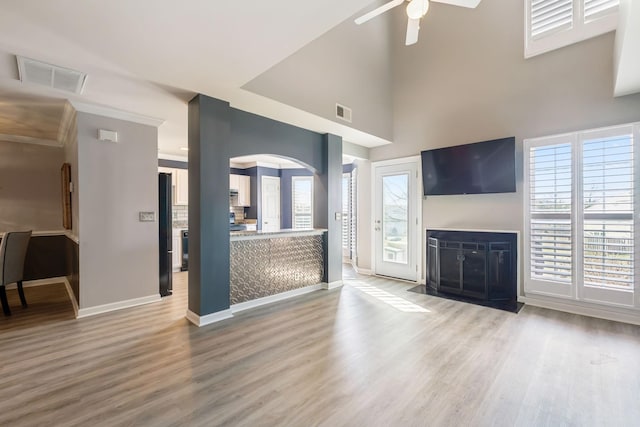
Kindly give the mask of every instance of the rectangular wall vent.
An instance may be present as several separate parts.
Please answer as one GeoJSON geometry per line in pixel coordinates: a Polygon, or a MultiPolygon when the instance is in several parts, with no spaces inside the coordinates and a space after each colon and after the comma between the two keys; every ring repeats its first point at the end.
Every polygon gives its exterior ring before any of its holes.
{"type": "Polygon", "coordinates": [[[42,85],[59,90],[78,94],[82,93],[86,81],[87,75],[79,71],[65,68],[35,60],[19,56],[17,56],[17,61],[20,81],[24,83],[30,83],[42,85]]]}
{"type": "Polygon", "coordinates": [[[349,108],[345,106],[338,104],[336,104],[336,117],[347,122],[351,123],[352,121],[352,110],[349,108]]]}

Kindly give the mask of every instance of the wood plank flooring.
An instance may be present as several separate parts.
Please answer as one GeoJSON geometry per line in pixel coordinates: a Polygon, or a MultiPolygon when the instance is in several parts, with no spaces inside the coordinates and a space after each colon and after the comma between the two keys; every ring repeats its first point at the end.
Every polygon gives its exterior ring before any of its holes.
{"type": "Polygon", "coordinates": [[[359,278],[354,274],[342,289],[320,291],[237,315],[233,319],[197,329],[184,318],[186,307],[186,273],[176,274],[174,295],[154,304],[76,320],[62,284],[26,289],[30,308],[21,310],[14,291],[9,291],[14,317],[0,319],[0,426],[346,426],[638,426],[640,419],[640,327],[556,312],[527,306],[516,314],[405,291],[413,285],[381,278],[359,278]]]}

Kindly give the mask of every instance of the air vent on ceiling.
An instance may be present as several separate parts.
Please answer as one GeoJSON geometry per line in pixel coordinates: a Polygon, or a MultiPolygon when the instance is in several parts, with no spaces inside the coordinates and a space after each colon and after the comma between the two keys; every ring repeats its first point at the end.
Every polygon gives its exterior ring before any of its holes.
{"type": "Polygon", "coordinates": [[[79,71],[65,68],[20,56],[16,56],[17,60],[20,80],[24,83],[32,83],[47,86],[55,89],[78,94],[82,92],[86,81],[87,75],[79,71]]]}
{"type": "Polygon", "coordinates": [[[347,122],[351,123],[352,121],[352,110],[349,108],[345,106],[338,104],[336,104],[336,117],[347,122]]]}

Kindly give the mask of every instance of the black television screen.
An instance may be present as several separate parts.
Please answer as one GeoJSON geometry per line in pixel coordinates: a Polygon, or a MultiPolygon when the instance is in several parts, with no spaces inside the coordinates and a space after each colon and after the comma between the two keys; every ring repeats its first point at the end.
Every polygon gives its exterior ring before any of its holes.
{"type": "Polygon", "coordinates": [[[515,137],[510,137],[488,141],[424,151],[421,152],[423,185],[424,195],[480,194],[485,193],[504,193],[516,191],[515,178],[515,137]]]}

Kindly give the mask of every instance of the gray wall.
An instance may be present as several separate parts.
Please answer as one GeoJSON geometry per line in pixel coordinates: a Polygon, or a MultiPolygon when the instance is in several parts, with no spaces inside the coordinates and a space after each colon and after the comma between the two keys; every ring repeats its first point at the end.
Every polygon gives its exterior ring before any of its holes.
{"type": "Polygon", "coordinates": [[[64,141],[64,162],[71,164],[71,172],[72,194],[71,198],[72,218],[72,227],[71,234],[77,238],[79,237],[79,199],[78,197],[80,184],[78,178],[78,141],[77,118],[77,113],[74,112],[73,118],[67,134],[64,141]]]}
{"type": "MultiPolygon", "coordinates": [[[[389,18],[386,14],[358,27],[351,18],[345,21],[245,85],[245,89],[314,114],[318,116],[344,124],[335,116],[335,104],[340,103],[353,109],[353,128],[390,140],[392,136],[391,70],[389,36],[389,18]]],[[[365,10],[373,9],[375,4],[365,10]]],[[[380,5],[381,0],[374,3],[380,5]]]]}
{"type": "Polygon", "coordinates": [[[430,197],[423,202],[423,224],[425,228],[446,227],[522,230],[523,218],[522,187],[522,140],[526,138],[629,122],[640,120],[640,94],[613,99],[613,34],[609,34],[526,60],[523,56],[523,2],[510,0],[485,0],[474,10],[433,3],[422,27],[418,44],[411,47],[403,47],[405,18],[397,14],[395,23],[394,52],[394,145],[371,149],[371,160],[379,160],[414,155],[425,149],[461,144],[508,136],[516,136],[518,169],[518,192],[513,194],[430,197]]]}
{"type": "Polygon", "coordinates": [[[60,179],[61,167],[64,161],[64,153],[62,148],[22,143],[0,141],[0,232],[29,229],[39,231],[62,229],[61,179],[60,179]]]}
{"type": "Polygon", "coordinates": [[[255,154],[270,154],[292,158],[307,166],[316,173],[315,196],[316,208],[322,209],[321,217],[316,217],[316,225],[329,229],[328,246],[329,272],[325,271],[328,280],[332,281],[341,279],[341,222],[334,220],[333,213],[341,210],[341,189],[340,185],[342,144],[341,138],[330,135],[322,135],[232,108],[226,102],[198,94],[189,104],[189,298],[189,310],[200,317],[228,309],[230,303],[229,256],[230,252],[228,220],[229,206],[229,162],[231,157],[255,154]]]}
{"type": "Polygon", "coordinates": [[[150,297],[159,294],[158,237],[158,222],[138,222],[138,211],[158,211],[157,157],[157,129],[153,127],[84,113],[77,113],[78,143],[78,175],[80,258],[80,309],[139,298],[150,297]],[[98,129],[106,129],[118,132],[118,143],[104,142],[97,139],[98,129]]]}

